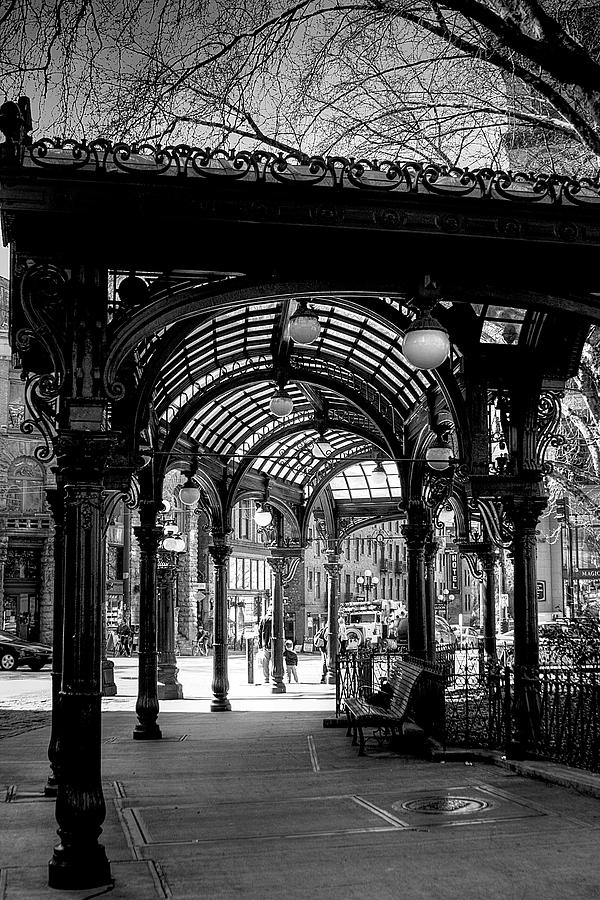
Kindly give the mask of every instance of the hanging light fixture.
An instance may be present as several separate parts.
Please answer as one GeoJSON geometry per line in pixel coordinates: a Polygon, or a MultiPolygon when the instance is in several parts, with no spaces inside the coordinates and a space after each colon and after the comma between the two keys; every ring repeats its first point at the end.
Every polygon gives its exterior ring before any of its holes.
{"type": "Polygon", "coordinates": [[[383,466],[382,457],[378,456],[375,467],[374,468],[368,477],[371,487],[376,488],[387,487],[387,475],[383,466]]]}
{"type": "Polygon", "coordinates": [[[254,521],[258,527],[266,527],[270,525],[272,521],[272,513],[264,504],[256,508],[254,515],[254,521]]]}
{"type": "Polygon", "coordinates": [[[162,540],[162,546],[164,550],[172,552],[177,552],[179,553],[184,551],[186,546],[184,538],[180,534],[176,533],[174,534],[170,533],[162,540]]]}
{"type": "Polygon", "coordinates": [[[315,312],[307,307],[307,301],[303,299],[298,300],[298,308],[295,313],[291,316],[289,323],[289,336],[296,343],[304,345],[308,345],[314,343],[320,335],[321,328],[318,316],[315,312]]]}
{"type": "Polygon", "coordinates": [[[446,445],[429,447],[426,452],[426,461],[431,468],[438,471],[445,471],[450,467],[453,454],[452,448],[446,445]]]}
{"type": "Polygon", "coordinates": [[[283,387],[279,387],[271,398],[269,406],[271,413],[278,418],[284,418],[288,416],[293,412],[294,406],[293,400],[283,387]]]}
{"type": "Polygon", "coordinates": [[[405,334],[402,347],[402,351],[407,360],[417,369],[432,369],[441,365],[448,357],[450,350],[450,342],[447,329],[427,311],[420,314],[411,324],[405,334]]]}
{"type": "Polygon", "coordinates": [[[180,488],[179,497],[182,503],[187,506],[192,506],[196,505],[200,497],[200,490],[192,479],[189,473],[185,484],[180,488]]]}

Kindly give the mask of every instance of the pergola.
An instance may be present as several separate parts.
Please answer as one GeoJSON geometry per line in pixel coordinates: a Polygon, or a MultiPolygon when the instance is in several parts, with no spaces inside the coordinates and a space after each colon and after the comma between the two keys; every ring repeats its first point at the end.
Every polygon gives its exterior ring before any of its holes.
{"type": "MultiPolygon", "coordinates": [[[[111,868],[99,839],[105,812],[101,781],[102,531],[105,512],[117,496],[135,499],[140,516],[141,582],[139,692],[134,739],[159,739],[156,648],[156,556],[163,530],[157,525],[164,476],[172,467],[192,474],[210,530],[215,579],[214,710],[228,710],[226,623],[228,538],[231,507],[245,497],[269,500],[277,525],[273,544],[275,676],[283,642],[281,588],[301,556],[311,516],[318,512],[326,542],[331,648],[335,648],[336,594],[342,540],[364,524],[404,517],[409,564],[409,649],[425,659],[433,652],[432,520],[441,503],[454,507],[464,552],[479,555],[487,575],[485,631],[487,651],[493,650],[493,547],[510,544],[515,560],[515,664],[522,672],[537,665],[535,529],[544,507],[544,453],[559,414],[560,391],[576,371],[589,326],[599,319],[597,253],[600,240],[600,193],[597,184],[569,177],[451,169],[411,162],[311,158],[266,153],[43,140],[32,143],[24,105],[7,103],[0,110],[0,209],[4,240],[11,245],[11,339],[27,377],[27,399],[32,421],[46,438],[46,460],[55,458],[56,488],[48,495],[56,523],[53,706],[50,755],[60,841],[50,865],[50,885],[64,889],[105,884],[111,868]],[[401,352],[404,334],[418,312],[429,308],[450,334],[452,353],[437,369],[415,369],[401,352]],[[310,346],[291,341],[288,322],[302,300],[319,318],[320,335],[310,346]],[[451,466],[437,473],[425,464],[427,449],[441,443],[451,449],[451,466]],[[274,418],[269,404],[276,388],[287,390],[294,410],[287,418],[274,418]],[[372,490],[366,477],[379,457],[388,476],[386,488],[372,490]],[[311,447],[321,437],[332,446],[331,456],[315,457],[311,447]]],[[[522,749],[531,728],[532,703],[523,702],[522,749]]]]}

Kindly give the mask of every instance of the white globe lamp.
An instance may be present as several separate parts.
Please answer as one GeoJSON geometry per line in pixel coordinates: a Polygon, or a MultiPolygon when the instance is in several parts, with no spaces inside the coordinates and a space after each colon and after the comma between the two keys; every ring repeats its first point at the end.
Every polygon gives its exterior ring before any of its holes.
{"type": "Polygon", "coordinates": [[[439,471],[444,471],[450,468],[452,456],[452,448],[447,446],[435,446],[427,449],[426,454],[426,463],[433,469],[439,471]]]}
{"type": "Polygon", "coordinates": [[[372,488],[377,488],[387,487],[387,476],[381,460],[378,460],[368,479],[372,488]]]}
{"type": "Polygon", "coordinates": [[[321,328],[318,316],[314,311],[307,308],[305,300],[300,300],[298,310],[291,316],[289,324],[289,336],[295,343],[307,345],[314,343],[320,335],[321,328]]]}
{"type": "Polygon", "coordinates": [[[283,388],[279,388],[271,398],[269,407],[272,414],[277,418],[285,418],[293,412],[294,404],[290,395],[283,388]]]}
{"type": "Polygon", "coordinates": [[[254,514],[254,521],[258,527],[266,527],[271,524],[272,520],[272,514],[270,510],[264,507],[257,507],[257,508],[254,514]]]}
{"type": "Polygon", "coordinates": [[[426,314],[420,316],[410,325],[405,334],[402,347],[402,351],[407,360],[417,369],[432,369],[441,365],[448,357],[450,350],[450,342],[447,330],[432,316],[426,314]]]}
{"type": "Polygon", "coordinates": [[[182,503],[187,506],[192,506],[196,505],[200,497],[200,491],[196,484],[192,481],[191,477],[188,477],[185,483],[180,490],[179,497],[182,503]]]}

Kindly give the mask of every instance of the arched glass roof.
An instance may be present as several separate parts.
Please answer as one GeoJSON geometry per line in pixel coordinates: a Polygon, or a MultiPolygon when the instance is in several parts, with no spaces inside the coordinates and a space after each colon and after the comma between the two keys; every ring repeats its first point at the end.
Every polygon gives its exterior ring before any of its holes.
{"type": "MultiPolygon", "coordinates": [[[[401,441],[404,425],[430,390],[437,389],[436,373],[414,369],[402,353],[403,334],[414,314],[403,306],[403,298],[353,292],[329,294],[322,292],[278,296],[219,305],[219,298],[205,303],[200,293],[195,307],[188,283],[186,307],[189,327],[181,332],[181,323],[175,320],[162,329],[162,341],[168,349],[155,382],[154,413],[166,434],[175,422],[202,452],[228,459],[234,472],[245,461],[251,470],[301,488],[317,479],[324,463],[313,455],[313,444],[323,436],[332,447],[331,460],[349,459],[349,467],[330,481],[333,499],[400,500],[400,479],[395,462],[386,461],[387,486],[374,489],[368,477],[375,463],[364,462],[366,453],[389,455],[387,448],[401,441]],[[312,345],[299,345],[289,338],[288,324],[302,295],[319,318],[320,335],[312,345]],[[274,418],[269,405],[277,388],[284,386],[293,403],[293,413],[284,419],[274,418]]],[[[142,369],[160,352],[161,343],[155,337],[138,352],[138,363],[142,369]]]]}

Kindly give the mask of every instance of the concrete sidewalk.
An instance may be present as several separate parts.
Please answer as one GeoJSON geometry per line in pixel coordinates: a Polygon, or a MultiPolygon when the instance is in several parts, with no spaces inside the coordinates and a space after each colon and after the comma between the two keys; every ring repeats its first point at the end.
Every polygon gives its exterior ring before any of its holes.
{"type": "Polygon", "coordinates": [[[67,893],[46,888],[47,866],[55,839],[54,803],[40,794],[47,775],[48,727],[4,738],[0,743],[0,775],[12,794],[4,805],[0,835],[0,899],[31,900],[53,897],[88,898],[107,895],[116,898],[359,898],[413,898],[561,900],[568,898],[600,898],[600,800],[477,760],[428,762],[374,748],[366,758],[359,758],[342,729],[323,728],[323,718],[334,711],[333,688],[314,684],[294,686],[287,695],[268,695],[268,688],[232,685],[232,713],[212,713],[182,706],[206,704],[204,699],[161,704],[162,742],[132,742],[133,711],[113,708],[103,714],[103,765],[107,811],[103,840],[112,864],[114,886],[67,893]],[[245,704],[265,704],[266,709],[243,708],[245,704]]]}

